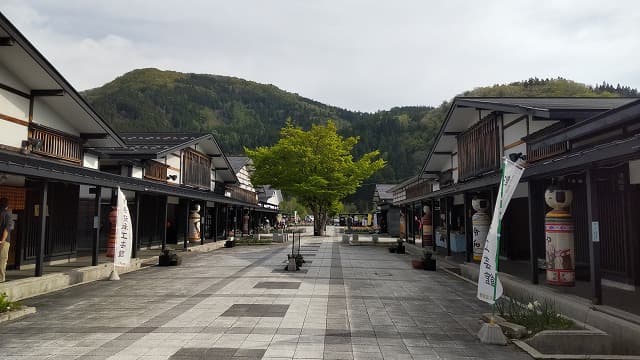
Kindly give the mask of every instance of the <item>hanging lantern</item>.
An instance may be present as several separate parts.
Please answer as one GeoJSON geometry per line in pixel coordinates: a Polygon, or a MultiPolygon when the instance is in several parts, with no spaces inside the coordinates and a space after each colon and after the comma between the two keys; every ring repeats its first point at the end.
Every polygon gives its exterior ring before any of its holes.
{"type": "Polygon", "coordinates": [[[575,258],[574,235],[574,224],[572,216],[567,209],[570,205],[573,197],[572,191],[559,188],[558,186],[552,185],[545,192],[545,203],[553,209],[545,215],[546,260],[547,268],[546,272],[548,284],[562,286],[573,286],[575,283],[575,258]]]}
{"type": "Polygon", "coordinates": [[[431,215],[432,215],[431,211],[431,207],[426,204],[423,208],[423,215],[421,221],[422,221],[423,237],[422,241],[423,247],[426,246],[433,247],[433,228],[431,215]]]}
{"type": "Polygon", "coordinates": [[[487,200],[478,198],[474,198],[472,201],[472,207],[476,212],[472,217],[473,250],[473,261],[481,261],[490,225],[490,218],[487,213],[489,204],[487,200]]]}

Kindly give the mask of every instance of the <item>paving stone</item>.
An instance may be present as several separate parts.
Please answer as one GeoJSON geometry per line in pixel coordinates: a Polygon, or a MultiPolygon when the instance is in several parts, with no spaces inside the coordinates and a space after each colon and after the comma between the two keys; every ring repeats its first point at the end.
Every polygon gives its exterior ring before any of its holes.
{"type": "Polygon", "coordinates": [[[299,282],[259,282],[253,287],[255,288],[276,289],[297,289],[299,288],[301,283],[299,282]]]}
{"type": "Polygon", "coordinates": [[[290,305],[258,304],[234,304],[220,316],[233,317],[284,317],[290,305]]]}

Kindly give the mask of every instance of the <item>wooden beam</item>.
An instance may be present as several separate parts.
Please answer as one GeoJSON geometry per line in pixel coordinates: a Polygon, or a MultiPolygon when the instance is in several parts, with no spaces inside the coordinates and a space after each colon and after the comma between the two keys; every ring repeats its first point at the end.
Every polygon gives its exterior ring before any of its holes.
{"type": "Polygon", "coordinates": [[[0,89],[4,90],[9,92],[27,99],[30,99],[30,95],[29,94],[19,90],[6,84],[0,83],[0,89]]]}
{"type": "Polygon", "coordinates": [[[25,126],[29,126],[29,122],[6,115],[2,114],[0,114],[0,119],[14,123],[20,125],[25,126]]]}
{"type": "Polygon", "coordinates": [[[435,151],[437,152],[433,152],[433,155],[443,155],[450,156],[454,153],[450,152],[439,152],[435,151]]]}
{"type": "Polygon", "coordinates": [[[85,139],[104,139],[108,137],[108,134],[104,133],[80,133],[80,138],[85,139]]]}
{"type": "Polygon", "coordinates": [[[210,155],[211,157],[216,158],[220,158],[224,155],[221,153],[220,154],[216,154],[210,155]]]}
{"type": "Polygon", "coordinates": [[[9,37],[0,37],[0,46],[12,46],[14,45],[14,41],[13,38],[9,37]]]}
{"type": "Polygon", "coordinates": [[[443,132],[442,136],[457,136],[461,134],[463,132],[443,132]]]}
{"type": "Polygon", "coordinates": [[[38,96],[63,96],[65,92],[64,91],[63,89],[34,89],[36,90],[31,90],[31,95],[35,97],[38,96]]]}
{"type": "Polygon", "coordinates": [[[600,255],[599,222],[598,195],[593,183],[593,177],[591,168],[587,168],[585,176],[587,201],[587,219],[589,220],[590,228],[588,231],[590,263],[590,277],[592,288],[592,302],[596,305],[602,304],[602,291],[600,265],[600,255]]]}
{"type": "Polygon", "coordinates": [[[215,171],[224,170],[229,170],[229,168],[227,167],[223,167],[219,168],[218,167],[214,168],[215,171]]]}

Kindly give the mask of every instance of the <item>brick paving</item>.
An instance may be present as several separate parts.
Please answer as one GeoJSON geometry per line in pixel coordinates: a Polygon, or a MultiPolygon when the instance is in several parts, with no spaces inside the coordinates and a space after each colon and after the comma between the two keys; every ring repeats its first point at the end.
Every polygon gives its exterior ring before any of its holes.
{"type": "Polygon", "coordinates": [[[141,360],[256,359],[531,359],[528,355],[511,346],[492,346],[480,344],[475,335],[479,328],[478,315],[491,309],[475,299],[475,287],[443,272],[429,272],[411,269],[409,255],[392,254],[382,247],[341,245],[336,237],[302,239],[303,252],[315,255],[312,263],[303,265],[304,271],[293,273],[285,272],[283,262],[291,249],[280,245],[231,248],[185,257],[182,266],[167,268],[153,267],[123,275],[120,281],[100,281],[26,300],[25,304],[37,307],[38,313],[1,325],[0,330],[0,359],[137,359],[141,360]]]}

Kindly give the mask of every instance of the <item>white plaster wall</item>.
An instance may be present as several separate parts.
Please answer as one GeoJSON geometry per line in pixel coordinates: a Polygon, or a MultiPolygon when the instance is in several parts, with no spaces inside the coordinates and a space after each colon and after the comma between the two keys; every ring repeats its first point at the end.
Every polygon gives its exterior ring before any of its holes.
{"type": "MultiPolygon", "coordinates": [[[[505,129],[504,130],[504,138],[503,143],[506,148],[509,145],[519,141],[527,135],[526,119],[518,122],[505,129]]],[[[509,150],[505,150],[505,152],[511,152],[510,148],[509,150]]]]}
{"type": "Polygon", "coordinates": [[[12,93],[2,89],[0,89],[0,113],[9,116],[16,118],[21,120],[28,121],[29,103],[29,99],[23,97],[12,93]]]}
{"type": "Polygon", "coordinates": [[[88,153],[84,153],[83,157],[83,161],[82,163],[83,167],[94,169],[99,169],[99,157],[93,154],[88,153]]]}
{"type": "Polygon", "coordinates": [[[504,152],[505,156],[511,153],[519,153],[526,154],[526,143],[523,143],[507,150],[504,150],[504,152]]]}
{"type": "Polygon", "coordinates": [[[26,93],[30,93],[30,88],[28,87],[21,81],[16,77],[14,75],[11,71],[7,69],[4,65],[0,64],[0,81],[4,84],[26,93]]]}
{"type": "Polygon", "coordinates": [[[452,176],[454,184],[458,182],[459,178],[458,171],[458,169],[454,169],[452,172],[452,176]]]}
{"type": "Polygon", "coordinates": [[[2,120],[0,120],[0,144],[15,147],[20,149],[22,141],[28,139],[28,128],[25,126],[17,124],[2,120]]]}
{"type": "Polygon", "coordinates": [[[629,161],[629,172],[630,184],[640,184],[640,160],[632,160],[634,161],[629,161]]]}
{"type": "Polygon", "coordinates": [[[179,204],[179,198],[177,197],[172,196],[168,196],[167,199],[167,203],[170,204],[179,204]]]}
{"type": "Polygon", "coordinates": [[[434,182],[432,185],[432,191],[435,191],[433,192],[440,190],[439,182],[434,182]]]}
{"type": "Polygon", "coordinates": [[[167,171],[167,177],[169,177],[171,175],[176,175],[176,180],[174,180],[171,178],[167,179],[167,182],[173,184],[180,184],[181,179],[180,176],[180,172],[170,168],[168,168],[167,171]]]}
{"type": "Polygon", "coordinates": [[[181,158],[178,154],[178,156],[175,154],[168,154],[166,158],[165,164],[175,168],[178,169],[182,168],[181,167],[181,158]]]}
{"type": "Polygon", "coordinates": [[[552,125],[556,123],[558,121],[548,120],[535,120],[529,122],[529,132],[530,134],[545,128],[552,125]]]}
{"type": "Polygon", "coordinates": [[[79,132],[68,123],[64,118],[54,111],[46,104],[38,98],[34,98],[33,118],[33,122],[74,135],[79,136],[79,132]]]}
{"type": "Polygon", "coordinates": [[[463,205],[464,203],[464,195],[462,194],[457,194],[455,195],[454,196],[454,205],[463,205]]]}
{"type": "Polygon", "coordinates": [[[143,176],[143,168],[138,166],[132,166],[132,177],[135,178],[142,178],[143,176]]]}

